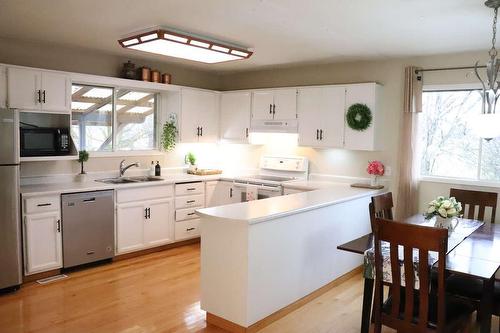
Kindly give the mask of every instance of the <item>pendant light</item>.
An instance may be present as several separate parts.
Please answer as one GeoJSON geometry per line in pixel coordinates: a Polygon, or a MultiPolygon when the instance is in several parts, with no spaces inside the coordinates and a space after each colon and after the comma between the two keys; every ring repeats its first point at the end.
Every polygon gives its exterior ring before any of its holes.
{"type": "Polygon", "coordinates": [[[474,70],[477,77],[482,85],[481,98],[482,96],[482,109],[481,114],[473,119],[471,124],[472,128],[477,135],[487,140],[487,141],[500,136],[500,114],[496,114],[496,107],[497,101],[500,95],[500,84],[497,80],[498,72],[500,68],[500,59],[497,58],[498,52],[495,46],[496,42],[496,36],[498,9],[500,6],[500,0],[489,0],[484,3],[488,7],[494,9],[494,16],[492,30],[492,45],[489,54],[490,58],[486,65],[487,82],[483,81],[478,72],[478,66],[479,62],[476,62],[474,70]]]}

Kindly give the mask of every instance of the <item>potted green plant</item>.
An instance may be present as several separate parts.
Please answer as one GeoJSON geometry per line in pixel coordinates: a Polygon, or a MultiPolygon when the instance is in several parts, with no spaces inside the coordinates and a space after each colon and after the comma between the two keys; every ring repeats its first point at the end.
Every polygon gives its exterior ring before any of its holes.
{"type": "Polygon", "coordinates": [[[177,128],[175,124],[175,121],[168,121],[164,123],[161,136],[161,147],[162,147],[164,151],[168,152],[174,149],[176,144],[177,128]]]}
{"type": "Polygon", "coordinates": [[[197,169],[196,164],[196,159],[195,155],[191,152],[189,152],[186,156],[186,163],[189,164],[189,171],[193,172],[197,169]]]}
{"type": "Polygon", "coordinates": [[[88,161],[89,157],[89,153],[85,150],[81,150],[78,154],[78,162],[79,162],[81,167],[81,171],[77,176],[77,180],[80,181],[84,181],[86,178],[86,173],[84,170],[84,163],[88,161]]]}

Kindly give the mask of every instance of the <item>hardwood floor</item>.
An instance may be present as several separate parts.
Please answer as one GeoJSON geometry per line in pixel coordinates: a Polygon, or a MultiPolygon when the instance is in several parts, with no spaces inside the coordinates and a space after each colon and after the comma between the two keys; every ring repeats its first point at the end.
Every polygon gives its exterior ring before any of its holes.
{"type": "MultiPolygon", "coordinates": [[[[189,332],[218,333],[223,331],[213,327],[206,327],[205,314],[200,308],[199,301],[200,296],[199,277],[199,244],[193,244],[97,267],[70,273],[67,279],[43,286],[33,283],[24,286],[16,293],[0,296],[0,333],[39,332],[62,333],[97,332],[143,333],[150,332],[189,332]]],[[[261,333],[290,332],[324,332],[355,333],[359,332],[362,286],[362,277],[355,277],[338,286],[302,307],[263,329],[261,333]]],[[[492,332],[498,332],[498,320],[494,318],[492,332]]]]}

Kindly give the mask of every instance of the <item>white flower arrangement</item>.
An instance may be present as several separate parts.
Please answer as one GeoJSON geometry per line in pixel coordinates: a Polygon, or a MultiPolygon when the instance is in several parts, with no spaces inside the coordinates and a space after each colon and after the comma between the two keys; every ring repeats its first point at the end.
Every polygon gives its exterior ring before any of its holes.
{"type": "Polygon", "coordinates": [[[426,219],[430,219],[434,216],[439,216],[443,218],[450,218],[458,216],[462,210],[462,204],[456,201],[455,197],[446,198],[442,196],[440,196],[430,202],[429,201],[427,212],[425,213],[426,219]]]}

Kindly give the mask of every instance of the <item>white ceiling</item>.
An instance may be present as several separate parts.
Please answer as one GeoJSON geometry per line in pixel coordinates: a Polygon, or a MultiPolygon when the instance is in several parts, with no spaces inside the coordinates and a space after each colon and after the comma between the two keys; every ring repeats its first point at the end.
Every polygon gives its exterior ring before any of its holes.
{"type": "Polygon", "coordinates": [[[40,41],[88,48],[138,58],[163,60],[215,71],[233,71],[280,65],[300,63],[316,63],[390,57],[421,55],[481,50],[486,50],[490,47],[492,11],[485,7],[482,0],[138,0],[0,0],[0,37],[5,37],[40,41]],[[174,28],[252,48],[255,53],[250,60],[208,65],[154,55],[145,55],[139,51],[125,50],[118,45],[117,39],[137,31],[157,26],[174,28]]]}

